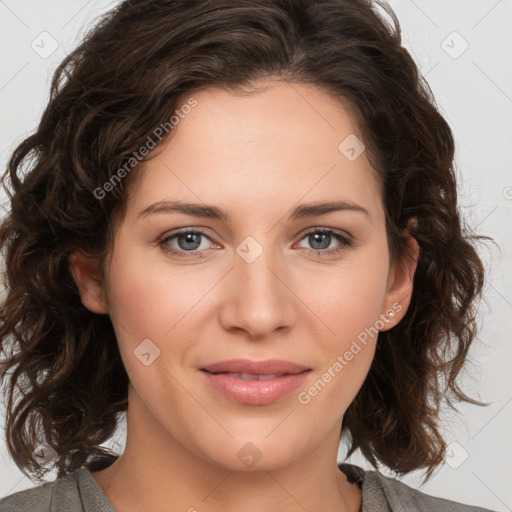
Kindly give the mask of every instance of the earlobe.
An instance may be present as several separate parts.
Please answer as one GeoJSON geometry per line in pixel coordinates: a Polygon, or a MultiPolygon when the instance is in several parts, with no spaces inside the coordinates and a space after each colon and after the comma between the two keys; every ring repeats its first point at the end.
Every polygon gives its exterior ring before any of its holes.
{"type": "Polygon", "coordinates": [[[99,260],[96,258],[88,256],[79,250],[75,250],[69,257],[69,264],[71,273],[79,291],[83,305],[92,312],[102,314],[107,314],[108,310],[105,298],[104,285],[100,270],[98,266],[99,260]]]}
{"type": "Polygon", "coordinates": [[[414,277],[418,262],[420,249],[417,241],[409,232],[412,227],[417,227],[417,219],[414,218],[409,221],[408,226],[403,233],[408,245],[408,255],[395,263],[390,272],[385,303],[385,310],[380,317],[386,317],[385,327],[381,331],[387,330],[395,326],[405,315],[409,306],[412,297],[414,277]]]}

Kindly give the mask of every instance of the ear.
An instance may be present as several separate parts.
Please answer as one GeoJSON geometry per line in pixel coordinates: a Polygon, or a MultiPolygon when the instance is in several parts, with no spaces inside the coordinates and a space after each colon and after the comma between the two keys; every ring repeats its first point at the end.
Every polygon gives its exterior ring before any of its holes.
{"type": "Polygon", "coordinates": [[[104,314],[108,313],[107,304],[105,298],[104,285],[98,259],[88,256],[79,250],[77,250],[70,254],[69,259],[70,269],[81,296],[82,303],[86,308],[95,313],[104,314]]]}
{"type": "Polygon", "coordinates": [[[392,264],[388,277],[387,291],[384,305],[385,309],[381,314],[381,319],[384,320],[384,327],[379,331],[385,331],[396,325],[405,315],[409,306],[413,290],[413,281],[419,256],[419,246],[417,240],[409,234],[411,227],[417,227],[417,218],[411,218],[407,227],[404,231],[403,235],[406,239],[408,244],[408,255],[404,258],[392,264]]]}

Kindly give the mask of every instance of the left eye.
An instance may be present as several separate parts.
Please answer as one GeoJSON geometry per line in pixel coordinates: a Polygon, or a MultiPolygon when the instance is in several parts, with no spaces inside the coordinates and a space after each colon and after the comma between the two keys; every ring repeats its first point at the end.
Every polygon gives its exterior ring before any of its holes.
{"type": "Polygon", "coordinates": [[[352,245],[352,240],[346,236],[329,229],[318,229],[318,228],[305,234],[301,240],[307,240],[310,245],[309,253],[320,255],[323,254],[333,254],[338,252],[351,245],[352,245]],[[333,241],[338,241],[338,247],[330,248],[330,246],[333,241]]]}

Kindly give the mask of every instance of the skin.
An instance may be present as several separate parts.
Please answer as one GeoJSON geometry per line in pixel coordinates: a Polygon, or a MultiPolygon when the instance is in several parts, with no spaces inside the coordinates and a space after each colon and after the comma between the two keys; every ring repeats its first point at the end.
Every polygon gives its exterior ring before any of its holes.
{"type": "Polygon", "coordinates": [[[381,319],[381,331],[391,328],[405,315],[410,299],[419,245],[406,233],[414,261],[390,264],[381,189],[364,153],[351,162],[337,147],[351,133],[362,139],[344,106],[313,86],[266,80],[255,94],[241,95],[214,88],[194,92],[198,104],[182,121],[130,189],[126,215],[117,229],[109,263],[103,279],[95,262],[76,250],[69,261],[85,307],[111,316],[123,361],[130,378],[126,451],[108,469],[91,473],[118,512],[142,510],[225,511],[358,511],[362,495],[335,466],[343,414],[356,395],[368,373],[378,336],[373,336],[308,404],[299,403],[298,393],[311,387],[351,345],[358,335],[381,319]],[[313,369],[300,389],[271,405],[248,405],[229,400],[206,384],[198,368],[218,361],[234,358],[258,360],[277,358],[299,363],[313,369]],[[204,203],[226,209],[231,216],[227,222],[169,211],[138,216],[150,204],[165,200],[204,203]],[[354,202],[369,212],[345,210],[290,221],[287,214],[299,204],[343,200],[354,202]],[[162,246],[158,242],[181,228],[198,228],[206,233],[192,258],[179,257],[168,250],[186,251],[186,240],[175,237],[162,246]],[[331,228],[355,241],[347,247],[332,237],[322,246],[306,235],[316,228],[331,228]],[[250,235],[264,250],[251,264],[238,255],[235,249],[250,235]],[[160,349],[160,356],[146,367],[133,352],[147,338],[160,349]],[[249,441],[261,457],[253,467],[245,466],[236,455],[249,441]],[[342,250],[329,256],[321,251],[338,248],[342,250]],[[395,315],[383,322],[383,315],[392,309],[395,315]]]}

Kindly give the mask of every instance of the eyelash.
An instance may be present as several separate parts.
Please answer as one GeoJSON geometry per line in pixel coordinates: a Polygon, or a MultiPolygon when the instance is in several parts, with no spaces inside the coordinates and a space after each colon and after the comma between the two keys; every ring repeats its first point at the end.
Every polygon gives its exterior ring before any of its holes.
{"type": "MultiPolygon", "coordinates": [[[[309,256],[320,258],[326,256],[334,256],[347,248],[355,245],[354,240],[331,229],[325,228],[314,228],[303,235],[303,237],[299,240],[301,241],[313,234],[319,233],[332,236],[339,242],[341,243],[341,246],[333,249],[324,250],[316,249],[306,249],[309,256]]],[[[202,230],[195,228],[184,229],[166,236],[158,242],[159,245],[166,253],[178,256],[184,258],[199,258],[204,257],[199,250],[189,251],[171,249],[164,249],[167,244],[172,240],[181,235],[189,233],[199,234],[211,241],[211,238],[202,230]]]]}

